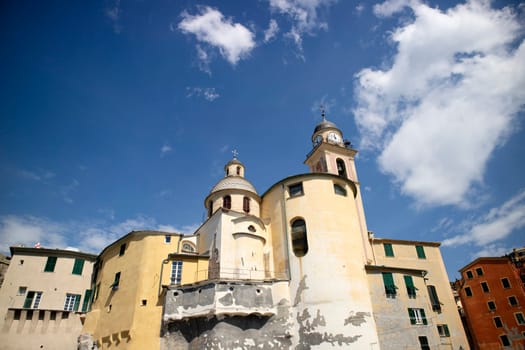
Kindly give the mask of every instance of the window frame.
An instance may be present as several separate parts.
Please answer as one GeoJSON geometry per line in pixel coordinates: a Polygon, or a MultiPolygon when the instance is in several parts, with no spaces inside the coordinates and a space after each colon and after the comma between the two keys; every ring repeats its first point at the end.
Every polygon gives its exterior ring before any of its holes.
{"type": "Polygon", "coordinates": [[[510,281],[507,277],[503,277],[502,279],[501,277],[501,282],[502,286],[504,289],[508,289],[512,288],[510,281]]]}
{"type": "Polygon", "coordinates": [[[428,321],[426,317],[426,314],[423,308],[408,308],[408,312],[411,325],[428,325],[428,321]]]}
{"type": "Polygon", "coordinates": [[[514,314],[514,318],[515,316],[516,323],[518,326],[522,326],[525,325],[525,317],[523,313],[521,312],[517,312],[515,313],[514,314]]]}
{"type": "Polygon", "coordinates": [[[441,312],[441,305],[442,305],[439,298],[436,287],[433,285],[427,285],[427,291],[429,295],[430,303],[431,301],[432,310],[436,312],[441,312]]]}
{"type": "Polygon", "coordinates": [[[250,213],[250,198],[248,196],[244,196],[243,199],[243,211],[246,213],[250,213]]]}
{"type": "Polygon", "coordinates": [[[337,158],[336,161],[336,165],[338,176],[346,178],[348,177],[347,174],[346,166],[345,161],[341,158],[337,158]]]}
{"type": "Polygon", "coordinates": [[[292,248],[293,252],[296,257],[304,257],[308,252],[308,244],[307,227],[306,222],[303,218],[299,217],[292,220],[290,224],[290,232],[292,248]]]}
{"type": "Polygon", "coordinates": [[[474,277],[474,275],[472,271],[471,270],[467,270],[465,273],[466,278],[469,279],[473,279],[474,277]]]}
{"type": "Polygon", "coordinates": [[[490,293],[490,290],[487,282],[485,281],[484,281],[480,283],[480,287],[481,287],[483,293],[490,293]]]}
{"type": "Polygon", "coordinates": [[[121,256],[125,255],[126,250],[127,246],[127,245],[128,244],[124,243],[120,245],[119,252],[119,256],[121,256]]]}
{"type": "Polygon", "coordinates": [[[493,318],[493,322],[495,326],[495,328],[503,328],[503,324],[502,320],[500,316],[494,316],[493,318]]]}
{"type": "Polygon", "coordinates": [[[81,295],[79,294],[70,293],[66,293],[66,298],[64,302],[64,306],[63,311],[76,312],[77,312],[80,304],[81,295]]]}
{"type": "Polygon", "coordinates": [[[471,287],[467,286],[464,288],[465,296],[468,297],[472,297],[473,295],[471,287]]]}
{"type": "Polygon", "coordinates": [[[346,197],[347,195],[347,191],[344,186],[343,186],[339,184],[335,183],[333,184],[334,192],[337,195],[346,197]]]}
{"type": "Polygon", "coordinates": [[[487,307],[489,311],[489,312],[493,312],[493,311],[497,310],[497,306],[495,301],[493,300],[489,300],[491,301],[487,301],[487,307]],[[494,305],[493,309],[492,307],[491,309],[491,305],[494,305]]]}
{"type": "Polygon", "coordinates": [[[412,276],[408,275],[404,275],[404,280],[407,292],[408,297],[413,299],[416,298],[417,292],[416,294],[417,289],[414,284],[412,276]]]}
{"type": "Polygon", "coordinates": [[[450,332],[447,324],[438,324],[437,327],[438,333],[440,337],[450,337],[450,332]]]}
{"type": "Polygon", "coordinates": [[[38,309],[43,293],[42,291],[27,291],[27,293],[24,300],[23,308],[26,309],[38,309]]]}
{"type": "Polygon", "coordinates": [[[479,267],[475,269],[476,273],[477,276],[479,277],[484,275],[484,272],[482,267],[479,267]]]}
{"type": "Polygon", "coordinates": [[[226,209],[230,210],[232,205],[232,200],[230,195],[224,195],[222,199],[222,206],[225,210],[226,209]]]}
{"type": "Polygon", "coordinates": [[[519,303],[517,298],[515,297],[517,296],[511,295],[513,296],[508,296],[507,298],[508,302],[511,307],[515,307],[519,306],[519,303]],[[514,303],[511,302],[511,300],[514,300],[514,303]]]}
{"type": "Polygon", "coordinates": [[[302,182],[298,182],[296,183],[295,183],[288,185],[288,190],[289,196],[290,198],[299,197],[304,195],[304,191],[303,184],[302,182]]]}
{"type": "Polygon", "coordinates": [[[165,235],[164,239],[164,243],[166,244],[170,244],[171,242],[171,235],[165,235]]]}
{"type": "Polygon", "coordinates": [[[175,285],[181,285],[182,275],[183,261],[179,260],[174,260],[172,261],[171,262],[170,283],[170,284],[175,285]]]}
{"type": "Polygon", "coordinates": [[[503,334],[499,336],[501,342],[504,347],[512,346],[511,345],[511,343],[507,335],[505,334],[503,334]]]}
{"type": "Polygon", "coordinates": [[[82,305],[82,312],[86,312],[90,311],[91,305],[91,298],[93,294],[91,289],[86,289],[84,295],[84,297],[82,305]]]}
{"type": "Polygon", "coordinates": [[[120,283],[121,276],[121,272],[120,271],[115,273],[114,282],[109,286],[111,287],[113,291],[118,290],[120,283]]]}

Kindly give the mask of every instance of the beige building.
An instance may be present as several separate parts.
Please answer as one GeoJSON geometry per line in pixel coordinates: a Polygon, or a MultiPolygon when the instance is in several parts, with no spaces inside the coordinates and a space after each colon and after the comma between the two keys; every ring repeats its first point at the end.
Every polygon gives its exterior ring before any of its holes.
{"type": "Polygon", "coordinates": [[[366,266],[370,285],[376,323],[382,349],[444,349],[468,349],[469,345],[464,331],[439,248],[440,243],[385,239],[379,239],[370,234],[370,240],[372,244],[374,256],[374,263],[366,266]]]}
{"type": "Polygon", "coordinates": [[[159,349],[162,311],[165,290],[168,285],[190,284],[208,277],[208,256],[196,254],[196,237],[166,232],[150,231],[133,231],[106,247],[98,256],[93,275],[93,303],[85,321],[80,340],[83,349],[159,349]]]}
{"type": "Polygon", "coordinates": [[[0,254],[0,289],[2,285],[8,268],[10,263],[10,257],[8,257],[2,254],[0,254]]]}
{"type": "Polygon", "coordinates": [[[96,255],[66,250],[37,248],[11,247],[11,262],[6,274],[0,293],[0,348],[5,349],[71,349],[76,347],[77,339],[82,327],[83,314],[88,310],[91,298],[91,275],[96,255]]]}

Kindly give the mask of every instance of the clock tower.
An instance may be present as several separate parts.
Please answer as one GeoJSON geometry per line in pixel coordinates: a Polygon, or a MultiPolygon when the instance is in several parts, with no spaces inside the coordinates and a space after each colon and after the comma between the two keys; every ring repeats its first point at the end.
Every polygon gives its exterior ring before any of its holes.
{"type": "Polygon", "coordinates": [[[368,237],[368,233],[360,189],[360,184],[357,175],[355,164],[355,156],[358,151],[354,149],[349,141],[343,139],[342,131],[332,122],[327,120],[324,111],[322,111],[322,120],[315,128],[311,138],[312,142],[313,148],[308,155],[304,163],[309,167],[311,173],[326,173],[335,175],[353,182],[357,189],[357,193],[354,199],[357,207],[359,222],[361,230],[361,234],[366,258],[366,263],[372,261],[372,252],[368,237]]]}

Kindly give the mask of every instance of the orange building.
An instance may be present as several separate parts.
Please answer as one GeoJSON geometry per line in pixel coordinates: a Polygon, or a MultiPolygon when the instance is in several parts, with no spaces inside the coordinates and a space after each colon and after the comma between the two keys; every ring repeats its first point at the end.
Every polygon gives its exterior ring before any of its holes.
{"type": "Polygon", "coordinates": [[[521,275],[523,261],[521,261],[519,251],[514,251],[510,256],[498,257],[480,257],[464,267],[460,271],[462,278],[456,282],[456,288],[459,294],[463,308],[465,320],[471,334],[472,348],[483,350],[508,348],[517,349],[525,349],[525,281],[521,275]]]}

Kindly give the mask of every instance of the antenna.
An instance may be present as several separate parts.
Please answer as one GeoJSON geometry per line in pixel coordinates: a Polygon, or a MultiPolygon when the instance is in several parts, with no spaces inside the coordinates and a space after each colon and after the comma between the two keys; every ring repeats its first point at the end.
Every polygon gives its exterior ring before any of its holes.
{"type": "Polygon", "coordinates": [[[325,108],[324,104],[321,104],[320,107],[321,114],[323,121],[326,121],[325,108]]]}

